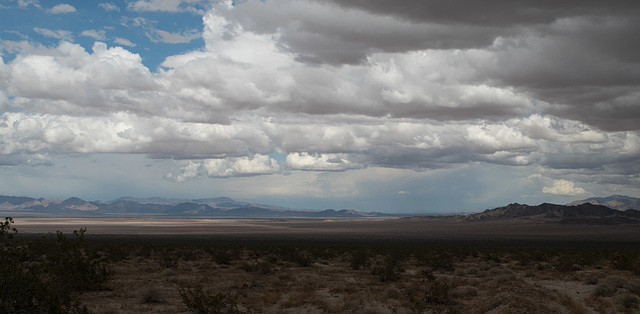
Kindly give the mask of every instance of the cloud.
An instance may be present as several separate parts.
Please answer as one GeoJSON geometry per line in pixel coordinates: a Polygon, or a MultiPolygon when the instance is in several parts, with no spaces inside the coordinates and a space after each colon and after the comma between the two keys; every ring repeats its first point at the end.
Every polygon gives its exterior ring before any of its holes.
{"type": "MultiPolygon", "coordinates": [[[[1,137],[5,154],[125,153],[144,154],[152,158],[181,159],[183,171],[170,177],[177,181],[193,178],[239,176],[265,173],[322,172],[353,172],[376,168],[419,170],[453,168],[472,163],[541,168],[547,174],[559,169],[576,175],[605,168],[612,172],[609,182],[637,173],[637,169],[624,167],[640,160],[640,137],[638,133],[637,90],[635,55],[599,45],[610,41],[613,48],[632,37],[634,17],[613,9],[605,11],[627,17],[623,20],[588,15],[599,6],[591,1],[585,9],[564,8],[553,13],[544,5],[533,5],[544,11],[522,18],[522,26],[507,16],[486,20],[471,14],[448,12],[446,4],[427,3],[445,14],[430,20],[430,14],[394,9],[385,13],[383,3],[336,4],[329,1],[269,2],[249,1],[233,6],[218,5],[203,16],[203,30],[172,33],[156,30],[154,22],[143,18],[124,19],[124,25],[144,28],[160,42],[186,42],[202,36],[205,47],[168,57],[154,73],[143,65],[141,56],[125,49],[96,42],[90,50],[66,41],[50,48],[25,42],[14,44],[17,57],[0,68],[0,85],[6,96],[4,108],[20,108],[21,113],[2,113],[1,137]],[[276,151],[287,156],[277,169],[262,158],[276,151]],[[261,165],[270,171],[257,171],[261,165]]],[[[130,5],[180,10],[186,3],[145,1],[130,5]]],[[[510,4],[500,10],[525,16],[527,11],[510,4]]],[[[39,33],[62,37],[66,34],[39,29],[39,33]]],[[[132,47],[131,41],[116,37],[115,43],[132,47]]],[[[561,178],[561,172],[548,177],[561,178]]]]}
{"type": "Polygon", "coordinates": [[[96,30],[90,29],[92,30],[86,30],[82,32],[81,33],[80,35],[94,38],[96,40],[105,40],[106,36],[105,31],[103,30],[96,30]]]}
{"type": "Polygon", "coordinates": [[[209,6],[208,1],[188,0],[139,0],[134,2],[130,2],[127,7],[127,9],[133,11],[146,12],[188,12],[202,15],[209,6]]]}
{"type": "Polygon", "coordinates": [[[126,46],[131,47],[136,47],[136,44],[127,39],[119,37],[116,37],[114,40],[115,43],[126,46]]]}
{"type": "Polygon", "coordinates": [[[615,1],[616,5],[606,4],[596,0],[579,1],[580,5],[575,5],[572,1],[560,3],[540,2],[524,4],[520,2],[505,3],[495,0],[467,5],[465,10],[460,10],[467,2],[463,0],[456,0],[444,2],[431,0],[408,2],[401,6],[394,5],[384,0],[357,0],[346,3],[334,0],[326,0],[322,2],[333,2],[343,7],[366,11],[373,14],[393,16],[397,18],[409,20],[416,23],[430,21],[447,24],[490,25],[504,27],[516,25],[529,25],[548,24],[563,16],[579,16],[603,14],[633,16],[640,8],[637,4],[624,1],[615,1]]]}
{"type": "Polygon", "coordinates": [[[158,11],[177,12],[180,4],[182,0],[141,0],[129,3],[128,9],[134,11],[158,11]]]}
{"type": "Polygon", "coordinates": [[[39,8],[41,7],[38,2],[38,0],[19,0],[17,1],[20,8],[26,8],[30,6],[33,6],[39,8]]]}
{"type": "MultiPolygon", "coordinates": [[[[460,12],[451,4],[428,1],[396,6],[375,2],[332,3],[328,1],[302,2],[286,5],[278,1],[265,2],[249,1],[230,9],[223,6],[216,7],[215,19],[206,16],[205,23],[222,22],[221,37],[226,41],[246,39],[248,34],[273,36],[277,48],[291,54],[296,61],[313,64],[347,65],[378,64],[383,72],[377,78],[395,76],[397,84],[374,94],[391,103],[403,103],[403,114],[414,117],[469,118],[475,115],[485,115],[494,117],[524,115],[537,103],[537,111],[580,121],[608,130],[634,130],[639,124],[640,114],[633,105],[639,99],[640,69],[637,65],[638,46],[630,43],[640,42],[639,34],[635,31],[640,23],[634,12],[640,13],[640,5],[622,2],[613,6],[591,1],[579,6],[560,4],[504,4],[492,1],[474,7],[473,14],[460,12]],[[470,89],[482,86],[487,90],[505,94],[496,101],[477,93],[456,108],[444,104],[461,102],[441,97],[443,93],[458,95],[466,92],[462,86],[470,89]],[[506,97],[509,91],[529,104],[512,107],[506,97]],[[383,53],[392,54],[395,64],[376,58],[383,53]],[[428,77],[421,69],[431,69],[428,77]]],[[[382,108],[367,106],[371,111],[382,108]]]]}
{"type": "Polygon", "coordinates": [[[103,9],[108,12],[109,11],[120,11],[120,8],[116,5],[113,3],[107,2],[109,3],[100,3],[97,5],[103,9]]]}
{"type": "Polygon", "coordinates": [[[251,157],[235,157],[220,159],[213,159],[195,160],[180,162],[181,173],[177,175],[170,173],[164,178],[171,181],[181,182],[206,177],[212,177],[216,178],[221,177],[250,176],[265,175],[277,173],[280,171],[279,163],[265,155],[255,155],[251,157]]]}
{"type": "Polygon", "coordinates": [[[58,4],[48,10],[49,13],[54,14],[65,14],[69,13],[76,12],[76,8],[68,4],[58,4]]]}
{"type": "Polygon", "coordinates": [[[297,170],[328,171],[342,171],[361,168],[364,166],[351,162],[346,154],[319,154],[315,155],[304,152],[305,153],[296,153],[287,155],[286,160],[286,164],[290,169],[297,170]]]}
{"type": "Polygon", "coordinates": [[[542,190],[543,193],[551,194],[564,195],[582,195],[587,193],[583,188],[575,187],[573,182],[562,179],[560,180],[554,180],[552,187],[544,187],[542,190]]]}
{"type": "Polygon", "coordinates": [[[172,43],[172,44],[179,43],[186,43],[190,42],[195,39],[202,37],[198,30],[194,29],[180,33],[173,33],[158,29],[154,31],[154,36],[151,36],[150,39],[155,42],[172,43]]]}
{"type": "Polygon", "coordinates": [[[32,29],[37,33],[41,34],[43,36],[62,40],[73,41],[73,37],[71,32],[70,31],[62,30],[52,30],[41,28],[36,28],[32,29]]]}

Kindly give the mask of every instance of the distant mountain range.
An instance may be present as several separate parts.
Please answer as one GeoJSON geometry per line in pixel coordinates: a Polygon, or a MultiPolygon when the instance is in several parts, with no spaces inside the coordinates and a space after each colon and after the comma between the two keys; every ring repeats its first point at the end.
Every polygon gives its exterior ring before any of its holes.
{"type": "Polygon", "coordinates": [[[632,209],[623,211],[611,208],[601,205],[596,205],[589,203],[583,203],[576,205],[561,205],[545,203],[535,206],[514,203],[506,206],[493,209],[488,209],[483,212],[462,217],[461,219],[465,221],[490,221],[511,219],[544,223],[577,224],[607,225],[630,224],[640,224],[640,211],[632,209]]]}
{"type": "Polygon", "coordinates": [[[93,215],[134,215],[146,216],[150,215],[167,216],[238,217],[257,217],[261,218],[274,217],[291,217],[312,218],[316,217],[339,218],[392,217],[397,217],[397,215],[373,212],[368,213],[345,209],[339,210],[330,209],[319,211],[299,210],[282,207],[242,202],[225,197],[187,200],[183,199],[155,198],[143,198],[123,197],[107,202],[101,202],[97,201],[91,202],[74,197],[64,200],[8,196],[0,196],[0,210],[14,212],[40,214],[93,215]]]}
{"type": "Polygon", "coordinates": [[[579,200],[566,204],[571,206],[583,204],[588,203],[595,205],[601,205],[606,206],[610,208],[622,210],[626,210],[633,209],[640,210],[640,198],[636,198],[622,195],[615,195],[607,197],[596,197],[590,198],[583,200],[579,200]]]}
{"type": "MultiPolygon", "coordinates": [[[[219,217],[256,218],[347,218],[388,217],[404,217],[416,215],[390,214],[375,212],[361,212],[347,209],[308,210],[292,209],[283,207],[242,202],[226,197],[196,199],[144,198],[123,197],[107,202],[94,201],[90,202],[74,197],[64,200],[8,196],[0,196],[0,210],[10,213],[98,216],[116,215],[129,216],[219,217]]],[[[465,215],[433,216],[418,216],[429,219],[453,219],[466,222],[504,220],[515,220],[544,223],[579,224],[640,224],[640,211],[636,210],[640,199],[626,196],[617,195],[603,198],[592,198],[563,205],[545,203],[535,206],[515,203],[473,214],[465,215]]]]}

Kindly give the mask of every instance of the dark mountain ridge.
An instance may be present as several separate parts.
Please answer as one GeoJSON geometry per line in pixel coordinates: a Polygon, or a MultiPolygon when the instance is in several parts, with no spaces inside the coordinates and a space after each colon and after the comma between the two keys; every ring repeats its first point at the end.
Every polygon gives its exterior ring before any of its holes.
{"type": "Polygon", "coordinates": [[[586,203],[574,206],[545,203],[536,206],[532,206],[524,204],[513,203],[506,206],[486,210],[480,213],[464,216],[462,220],[469,221],[484,221],[514,219],[545,222],[552,222],[564,224],[599,224],[603,225],[620,224],[640,224],[640,211],[631,209],[624,211],[613,209],[605,206],[586,203]]]}

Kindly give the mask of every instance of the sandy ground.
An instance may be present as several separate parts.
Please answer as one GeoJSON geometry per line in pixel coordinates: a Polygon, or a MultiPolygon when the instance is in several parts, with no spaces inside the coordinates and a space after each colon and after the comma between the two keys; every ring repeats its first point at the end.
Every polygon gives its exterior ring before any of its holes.
{"type": "Polygon", "coordinates": [[[22,233],[53,233],[57,230],[67,232],[87,227],[89,234],[178,234],[191,235],[200,234],[205,235],[210,234],[279,236],[284,235],[307,237],[373,237],[441,239],[492,239],[515,240],[549,240],[558,239],[567,240],[633,242],[640,240],[640,225],[565,225],[549,223],[535,223],[517,220],[509,220],[490,222],[460,222],[441,219],[389,219],[381,220],[359,219],[237,219],[183,218],[168,217],[104,218],[53,217],[43,218],[26,217],[15,219],[15,227],[22,233]]]}
{"type": "MultiPolygon", "coordinates": [[[[633,272],[617,270],[609,253],[598,257],[604,264],[582,263],[576,270],[559,271],[547,262],[521,263],[510,249],[531,247],[533,251],[557,246],[554,255],[576,248],[577,252],[608,252],[605,248],[616,247],[622,252],[637,248],[640,243],[640,225],[566,225],[519,220],[506,220],[495,222],[462,222],[438,218],[400,219],[236,219],[153,217],[43,217],[15,217],[15,226],[20,234],[67,233],[86,227],[89,236],[106,244],[113,240],[131,249],[122,259],[111,262],[112,276],[100,290],[83,293],[77,297],[94,313],[189,313],[179,294],[179,288],[201,286],[213,292],[231,295],[242,312],[267,313],[412,313],[416,306],[426,306],[423,312],[498,313],[638,313],[640,306],[640,277],[633,272]],[[461,247],[474,248],[467,254],[457,258],[451,270],[433,269],[433,279],[423,275],[428,268],[416,254],[402,262],[403,271],[398,280],[383,282],[368,269],[351,269],[349,260],[361,243],[369,247],[401,244],[416,249],[427,247],[455,252],[461,247]],[[302,267],[273,252],[254,256],[253,251],[265,246],[291,245],[285,243],[298,243],[296,249],[306,250],[318,245],[350,244],[354,249],[334,256],[314,258],[312,265],[302,267]],[[436,282],[448,286],[451,303],[428,303],[425,298],[435,293],[436,282]],[[214,260],[216,250],[232,249],[236,245],[247,245],[227,264],[220,264],[214,260]],[[624,282],[610,294],[599,296],[595,290],[615,279],[624,282]],[[181,256],[174,266],[165,265],[165,258],[181,256]],[[268,272],[255,267],[266,264],[269,268],[268,272]]],[[[558,263],[563,256],[549,258],[550,263],[558,263]]],[[[370,259],[379,260],[385,256],[375,253],[370,259]]]]}

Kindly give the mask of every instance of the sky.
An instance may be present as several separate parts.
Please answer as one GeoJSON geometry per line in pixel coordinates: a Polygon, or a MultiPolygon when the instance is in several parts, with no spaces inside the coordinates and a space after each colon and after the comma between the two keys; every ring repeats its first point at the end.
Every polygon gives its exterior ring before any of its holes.
{"type": "Polygon", "coordinates": [[[305,209],[349,208],[364,211],[419,213],[479,211],[516,202],[534,205],[544,202],[563,203],[595,196],[640,194],[640,1],[545,1],[477,1],[293,0],[234,1],[170,0],[77,1],[0,0],[0,194],[65,199],[72,196],[105,201],[123,196],[193,198],[226,196],[243,201],[305,209]]]}

